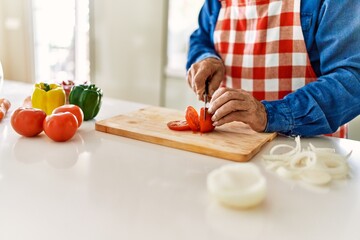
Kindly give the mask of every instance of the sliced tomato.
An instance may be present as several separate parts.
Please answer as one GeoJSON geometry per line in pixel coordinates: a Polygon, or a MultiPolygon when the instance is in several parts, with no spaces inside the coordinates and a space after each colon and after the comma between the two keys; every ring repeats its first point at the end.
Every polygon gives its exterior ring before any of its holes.
{"type": "Polygon", "coordinates": [[[188,125],[187,121],[183,120],[173,120],[175,121],[171,121],[167,123],[168,128],[172,130],[180,131],[184,131],[191,130],[190,126],[188,125]]]}
{"type": "Polygon", "coordinates": [[[199,116],[196,110],[192,106],[188,106],[186,110],[186,114],[185,116],[186,120],[192,131],[196,132],[200,130],[199,116]]]}
{"type": "Polygon", "coordinates": [[[193,130],[191,131],[196,132],[200,131],[201,133],[205,133],[213,131],[215,127],[213,125],[212,116],[213,115],[208,113],[208,108],[204,108],[204,107],[200,109],[200,117],[196,110],[192,106],[188,106],[186,110],[186,116],[185,114],[186,121],[182,120],[177,120],[168,122],[167,125],[169,129],[174,130],[180,131],[193,130]],[[206,113],[206,118],[205,115],[205,111],[206,113]]]}
{"type": "Polygon", "coordinates": [[[208,108],[206,108],[202,107],[200,110],[200,119],[199,117],[200,131],[201,133],[205,133],[213,131],[215,127],[213,125],[213,121],[211,120],[212,114],[209,114],[208,112],[208,108]],[[205,111],[206,113],[206,118],[205,115],[205,111]]]}

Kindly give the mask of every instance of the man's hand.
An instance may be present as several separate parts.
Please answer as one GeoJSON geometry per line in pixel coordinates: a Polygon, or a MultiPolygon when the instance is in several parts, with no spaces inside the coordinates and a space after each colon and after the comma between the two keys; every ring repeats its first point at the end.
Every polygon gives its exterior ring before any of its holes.
{"type": "Polygon", "coordinates": [[[257,100],[251,95],[245,91],[240,89],[219,88],[212,97],[210,104],[209,113],[213,114],[212,120],[214,121],[214,126],[219,126],[229,122],[238,121],[243,122],[247,124],[254,130],[258,132],[262,132],[265,130],[267,122],[267,116],[265,108],[263,104],[257,100]]]}
{"type": "Polygon", "coordinates": [[[205,83],[207,79],[209,82],[209,97],[212,96],[216,89],[218,89],[225,75],[225,68],[222,60],[214,58],[207,58],[203,60],[192,65],[187,74],[187,80],[190,86],[197,95],[199,100],[204,100],[203,95],[205,91],[205,83]]]}

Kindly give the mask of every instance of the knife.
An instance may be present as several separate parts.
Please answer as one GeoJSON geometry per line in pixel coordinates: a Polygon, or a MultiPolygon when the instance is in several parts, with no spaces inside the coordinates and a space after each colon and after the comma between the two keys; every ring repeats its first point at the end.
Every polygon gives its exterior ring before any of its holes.
{"type": "Polygon", "coordinates": [[[209,82],[207,79],[205,82],[204,100],[204,120],[206,120],[206,114],[207,110],[206,112],[206,107],[208,99],[208,88],[209,82]]]}

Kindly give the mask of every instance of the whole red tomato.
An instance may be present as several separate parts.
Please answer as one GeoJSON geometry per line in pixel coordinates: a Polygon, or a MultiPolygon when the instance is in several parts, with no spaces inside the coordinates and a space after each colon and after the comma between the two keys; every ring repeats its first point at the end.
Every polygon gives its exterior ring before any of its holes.
{"type": "Polygon", "coordinates": [[[82,109],[78,106],[73,104],[66,104],[61,106],[60,106],[54,109],[52,113],[69,112],[73,114],[74,114],[77,119],[78,123],[78,128],[82,124],[84,116],[82,109]]]}
{"type": "Polygon", "coordinates": [[[46,113],[42,110],[33,108],[18,107],[12,114],[11,119],[11,124],[14,130],[19,134],[26,137],[33,137],[39,134],[43,131],[43,122],[46,117],[46,113]]]}
{"type": "Polygon", "coordinates": [[[44,131],[47,136],[53,140],[57,142],[63,142],[68,140],[72,138],[75,134],[78,128],[78,124],[77,119],[74,114],[73,114],[69,112],[62,112],[60,113],[55,113],[47,116],[44,121],[43,124],[44,131]]]}
{"type": "Polygon", "coordinates": [[[200,110],[200,119],[199,117],[200,125],[200,132],[203,133],[209,132],[213,131],[215,127],[213,125],[213,121],[211,119],[212,115],[207,112],[208,108],[206,108],[202,107],[200,110]],[[205,114],[206,111],[206,116],[205,114]]]}

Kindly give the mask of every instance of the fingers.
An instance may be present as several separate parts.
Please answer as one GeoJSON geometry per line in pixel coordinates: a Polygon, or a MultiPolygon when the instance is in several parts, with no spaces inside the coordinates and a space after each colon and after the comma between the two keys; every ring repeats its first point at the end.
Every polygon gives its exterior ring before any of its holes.
{"type": "Polygon", "coordinates": [[[211,77],[211,73],[207,70],[204,70],[204,65],[203,67],[201,62],[199,63],[193,64],[189,70],[187,78],[188,82],[189,85],[196,94],[198,96],[199,100],[202,100],[204,91],[205,89],[205,81],[209,78],[211,77]]]}
{"type": "Polygon", "coordinates": [[[209,88],[208,90],[209,96],[213,96],[214,92],[218,89],[221,83],[224,79],[224,72],[220,71],[216,71],[211,80],[209,83],[209,88]]]}
{"type": "Polygon", "coordinates": [[[205,82],[209,80],[209,97],[211,97],[214,92],[220,85],[224,77],[225,72],[225,68],[221,60],[214,58],[207,58],[199,62],[193,64],[189,70],[187,76],[187,80],[189,85],[196,94],[199,100],[204,100],[203,95],[205,91],[205,82]]]}
{"type": "Polygon", "coordinates": [[[234,121],[238,121],[243,122],[247,124],[256,131],[261,132],[265,129],[267,121],[267,117],[265,108],[262,103],[257,100],[244,90],[236,89],[223,88],[219,88],[214,94],[211,100],[210,104],[209,113],[213,114],[212,119],[214,122],[214,126],[218,126],[234,121]]]}
{"type": "Polygon", "coordinates": [[[236,89],[224,88],[219,88],[214,94],[212,97],[210,104],[209,113],[213,114],[218,111],[220,107],[222,108],[219,112],[231,111],[228,109],[232,109],[232,111],[241,110],[246,110],[247,106],[248,106],[245,102],[248,97],[248,94],[244,91],[236,89]],[[234,100],[238,101],[239,102],[234,102],[234,100]]]}
{"type": "Polygon", "coordinates": [[[219,88],[213,93],[211,103],[212,104],[214,103],[216,99],[217,99],[227,91],[229,91],[232,89],[222,87],[220,88],[219,88]]]}
{"type": "Polygon", "coordinates": [[[246,110],[249,106],[247,102],[242,100],[231,100],[226,102],[222,105],[216,110],[211,120],[215,122],[234,112],[245,112],[246,110]]]}
{"type": "Polygon", "coordinates": [[[198,71],[194,78],[194,82],[195,88],[194,90],[196,94],[197,95],[199,100],[203,100],[203,96],[205,92],[205,82],[207,81],[211,81],[211,77],[212,77],[210,72],[205,70],[201,70],[203,71],[198,71]]]}
{"type": "Polygon", "coordinates": [[[214,126],[220,126],[224,124],[236,121],[239,121],[239,119],[244,119],[246,113],[244,112],[236,111],[238,112],[232,112],[225,116],[214,122],[214,126]]]}

